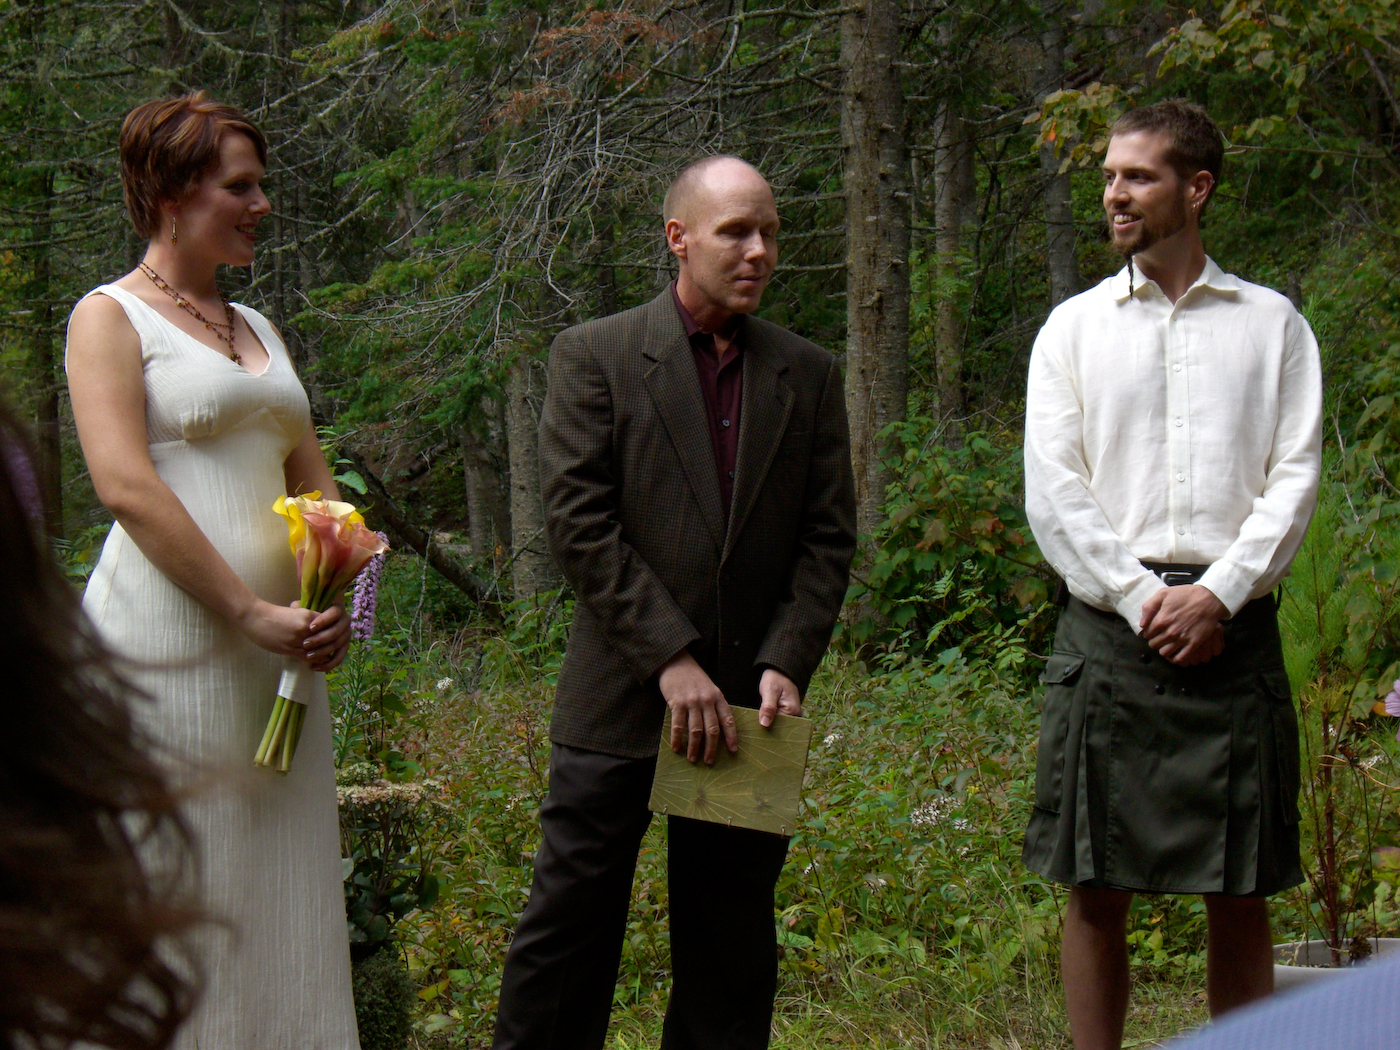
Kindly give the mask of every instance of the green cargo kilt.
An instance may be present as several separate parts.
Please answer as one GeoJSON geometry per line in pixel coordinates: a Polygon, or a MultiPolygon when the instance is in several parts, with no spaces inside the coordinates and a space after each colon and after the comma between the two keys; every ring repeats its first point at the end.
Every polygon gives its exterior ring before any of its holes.
{"type": "Polygon", "coordinates": [[[1031,870],[1057,883],[1146,892],[1266,896],[1302,882],[1298,835],[1299,749],[1297,720],[1284,667],[1273,598],[1253,601],[1226,624],[1223,655],[1194,668],[1179,668],[1155,653],[1118,614],[1099,611],[1073,598],[1062,613],[1046,672],[1033,813],[1026,833],[1022,859],[1031,870]]]}

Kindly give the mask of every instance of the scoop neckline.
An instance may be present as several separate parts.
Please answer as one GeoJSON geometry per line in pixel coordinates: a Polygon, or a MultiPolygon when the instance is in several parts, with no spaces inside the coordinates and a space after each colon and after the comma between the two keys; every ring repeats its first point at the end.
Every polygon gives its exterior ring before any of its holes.
{"type": "Polygon", "coordinates": [[[160,321],[174,331],[204,349],[215,353],[230,365],[252,378],[259,379],[267,375],[273,367],[273,355],[268,345],[254,329],[249,315],[241,304],[230,301],[231,305],[239,312],[253,337],[258,341],[268,358],[266,367],[260,373],[254,373],[216,347],[207,344],[192,334],[180,328],[133,292],[114,284],[104,285],[102,289],[113,288],[131,297],[160,321]]]}

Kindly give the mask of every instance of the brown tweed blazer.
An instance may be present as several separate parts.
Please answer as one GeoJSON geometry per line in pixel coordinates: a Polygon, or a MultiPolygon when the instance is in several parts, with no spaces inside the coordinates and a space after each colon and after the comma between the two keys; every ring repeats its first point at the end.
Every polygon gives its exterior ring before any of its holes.
{"type": "Polygon", "coordinates": [[[554,340],[539,442],[542,493],[550,547],[577,597],[564,666],[559,677],[550,734],[555,743],[623,757],[648,757],[657,752],[665,707],[656,679],[660,666],[687,647],[733,705],[757,707],[760,673],[770,665],[792,678],[804,692],[828,644],[844,596],[855,542],[855,506],[842,376],[831,354],[776,325],[750,317],[743,320],[743,386],[735,483],[729,521],[724,520],[704,402],[687,336],[668,289],[647,305],[565,330],[554,340]]]}

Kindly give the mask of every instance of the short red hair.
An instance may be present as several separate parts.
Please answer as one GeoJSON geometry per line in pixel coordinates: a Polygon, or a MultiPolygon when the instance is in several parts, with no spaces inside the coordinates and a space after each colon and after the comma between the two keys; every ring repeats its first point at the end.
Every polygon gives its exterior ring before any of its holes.
{"type": "Polygon", "coordinates": [[[179,201],[192,191],[200,178],[217,165],[221,137],[229,130],[244,134],[253,142],[261,162],[267,164],[267,142],[261,131],[236,108],[213,101],[204,90],[180,96],[153,100],[134,108],[124,119],[120,135],[120,159],[124,198],[134,229],[140,237],[151,238],[160,228],[160,204],[164,201],[179,201]]]}

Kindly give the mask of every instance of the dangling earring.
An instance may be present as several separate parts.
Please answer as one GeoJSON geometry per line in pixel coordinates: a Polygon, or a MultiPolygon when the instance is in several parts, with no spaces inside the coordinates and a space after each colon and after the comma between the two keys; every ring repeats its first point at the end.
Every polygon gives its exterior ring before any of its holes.
{"type": "Polygon", "coordinates": [[[172,216],[172,231],[170,237],[170,241],[172,245],[177,244],[177,221],[176,217],[172,216]]]}

